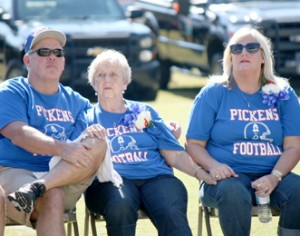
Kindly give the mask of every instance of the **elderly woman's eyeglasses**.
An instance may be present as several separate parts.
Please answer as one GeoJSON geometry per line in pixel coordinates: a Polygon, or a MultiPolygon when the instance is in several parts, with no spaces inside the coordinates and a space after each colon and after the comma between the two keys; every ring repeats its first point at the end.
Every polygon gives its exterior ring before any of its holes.
{"type": "Polygon", "coordinates": [[[29,52],[30,55],[34,53],[37,53],[38,56],[42,57],[46,57],[50,56],[52,53],[57,57],[63,57],[64,55],[64,49],[52,49],[54,50],[47,48],[38,48],[40,49],[32,50],[29,52]]]}
{"type": "Polygon", "coordinates": [[[253,54],[259,51],[260,47],[260,44],[255,42],[253,43],[249,43],[245,45],[239,44],[234,44],[230,46],[230,49],[231,53],[237,55],[242,53],[244,47],[248,53],[253,54]]]}

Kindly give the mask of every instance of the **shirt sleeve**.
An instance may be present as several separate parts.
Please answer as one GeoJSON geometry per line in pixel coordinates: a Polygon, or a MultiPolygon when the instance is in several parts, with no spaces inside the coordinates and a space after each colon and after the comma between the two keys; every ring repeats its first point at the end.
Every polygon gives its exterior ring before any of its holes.
{"type": "Polygon", "coordinates": [[[186,135],[186,138],[189,138],[199,140],[208,140],[210,136],[211,130],[215,122],[216,116],[219,108],[219,104],[221,103],[223,91],[225,89],[222,85],[218,84],[209,84],[201,89],[199,93],[195,98],[189,117],[188,123],[188,127],[186,135]]]}
{"type": "Polygon", "coordinates": [[[178,150],[180,151],[185,149],[180,145],[178,141],[175,137],[172,132],[167,126],[164,121],[159,115],[152,107],[148,106],[149,109],[151,113],[153,125],[152,127],[148,127],[146,131],[151,136],[156,140],[158,144],[158,148],[164,150],[178,150]]]}
{"type": "Polygon", "coordinates": [[[28,106],[25,93],[20,92],[21,88],[15,87],[12,86],[7,83],[3,84],[0,89],[0,118],[1,116],[0,123],[0,129],[4,128],[5,126],[14,121],[22,121],[26,123],[28,123],[28,119],[26,107],[28,106]]]}
{"type": "Polygon", "coordinates": [[[300,114],[300,107],[298,97],[295,92],[291,87],[288,88],[289,94],[289,99],[284,101],[279,102],[279,111],[283,126],[283,132],[284,136],[300,136],[300,124],[299,120],[300,114]]]}

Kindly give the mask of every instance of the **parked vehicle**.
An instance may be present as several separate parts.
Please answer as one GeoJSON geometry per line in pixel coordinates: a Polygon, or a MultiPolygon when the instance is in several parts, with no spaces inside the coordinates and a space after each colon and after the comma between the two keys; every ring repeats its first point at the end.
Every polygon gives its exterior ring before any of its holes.
{"type": "Polygon", "coordinates": [[[127,18],[123,9],[116,0],[46,0],[0,0],[0,80],[4,80],[19,75],[26,75],[27,73],[22,60],[24,53],[24,49],[23,45],[27,35],[33,28],[39,25],[43,25],[63,31],[67,37],[67,43],[65,48],[66,56],[66,66],[61,81],[65,85],[69,86],[88,97],[94,97],[93,89],[87,84],[87,67],[96,55],[108,48],[113,48],[123,53],[127,58],[133,70],[133,81],[126,92],[125,97],[140,100],[151,100],[155,99],[159,88],[159,62],[155,56],[157,50],[153,40],[153,36],[149,28],[142,24],[131,22],[133,18],[142,16],[142,11],[131,11],[127,18]]]}
{"type": "Polygon", "coordinates": [[[292,83],[300,81],[300,0],[267,0],[263,1],[259,0],[136,0],[135,5],[144,11],[143,23],[150,27],[155,35],[157,40],[159,58],[161,65],[161,88],[166,89],[170,78],[170,67],[175,66],[188,69],[197,68],[204,74],[217,74],[222,73],[221,60],[225,46],[232,35],[237,29],[247,24],[253,24],[259,26],[263,30],[265,35],[271,38],[274,47],[275,57],[275,69],[281,75],[290,78],[292,83]]]}

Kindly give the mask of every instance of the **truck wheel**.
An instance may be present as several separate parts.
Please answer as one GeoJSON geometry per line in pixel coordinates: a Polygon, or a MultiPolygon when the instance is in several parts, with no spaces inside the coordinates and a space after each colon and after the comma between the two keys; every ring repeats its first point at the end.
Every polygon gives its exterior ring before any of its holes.
{"type": "Polygon", "coordinates": [[[221,63],[222,58],[222,54],[220,53],[215,53],[212,57],[211,61],[210,74],[211,75],[221,75],[223,73],[222,62],[221,63]]]}
{"type": "Polygon", "coordinates": [[[17,76],[22,76],[26,77],[27,75],[27,71],[24,67],[23,63],[17,60],[13,60],[9,61],[5,75],[5,80],[10,78],[19,77],[17,76]]]}
{"type": "Polygon", "coordinates": [[[156,99],[159,89],[157,89],[146,87],[141,86],[132,81],[130,85],[128,87],[124,95],[125,98],[130,100],[145,101],[153,101],[156,99]]]}
{"type": "Polygon", "coordinates": [[[160,60],[160,68],[161,72],[160,85],[160,89],[165,90],[167,90],[169,81],[170,81],[171,77],[171,69],[170,62],[165,60],[160,60]]]}

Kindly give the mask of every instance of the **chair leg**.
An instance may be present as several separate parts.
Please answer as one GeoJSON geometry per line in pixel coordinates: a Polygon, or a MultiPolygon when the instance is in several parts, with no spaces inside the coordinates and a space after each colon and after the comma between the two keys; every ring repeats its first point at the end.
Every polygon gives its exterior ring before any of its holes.
{"type": "Polygon", "coordinates": [[[72,224],[73,223],[69,222],[67,224],[67,236],[72,236],[72,224]]]}
{"type": "Polygon", "coordinates": [[[97,236],[96,225],[96,221],[94,216],[92,215],[90,215],[90,219],[92,234],[93,236],[97,236]]]}
{"type": "Polygon", "coordinates": [[[85,212],[85,216],[84,231],[84,236],[88,236],[89,234],[89,227],[90,213],[88,209],[87,208],[86,206],[85,212]]]}
{"type": "Polygon", "coordinates": [[[208,236],[212,236],[211,226],[210,221],[209,211],[207,207],[206,206],[202,206],[204,207],[204,212],[206,225],[207,233],[208,236]]]}
{"type": "Polygon", "coordinates": [[[201,205],[199,205],[198,216],[198,236],[202,236],[203,222],[203,209],[201,205]]]}
{"type": "Polygon", "coordinates": [[[72,223],[74,232],[74,236],[79,236],[79,231],[78,224],[77,220],[72,223]]]}

